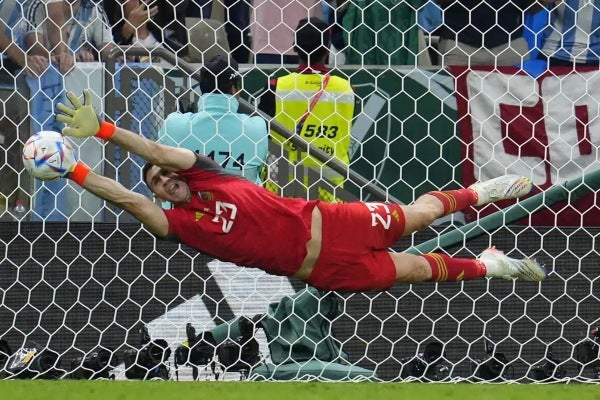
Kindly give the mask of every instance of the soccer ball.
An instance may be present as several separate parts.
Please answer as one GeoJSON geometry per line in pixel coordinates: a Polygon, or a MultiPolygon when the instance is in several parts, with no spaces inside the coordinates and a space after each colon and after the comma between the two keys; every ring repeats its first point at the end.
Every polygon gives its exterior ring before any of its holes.
{"type": "Polygon", "coordinates": [[[40,131],[30,137],[24,145],[23,154],[23,160],[25,169],[33,176],[38,179],[46,181],[56,179],[65,175],[71,167],[75,165],[75,159],[73,147],[67,138],[60,133],[52,131],[40,131]]]}

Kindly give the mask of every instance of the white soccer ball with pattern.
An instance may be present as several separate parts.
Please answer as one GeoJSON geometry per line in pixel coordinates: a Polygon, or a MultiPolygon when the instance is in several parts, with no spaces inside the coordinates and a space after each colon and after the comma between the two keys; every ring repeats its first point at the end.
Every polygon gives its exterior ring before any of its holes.
{"type": "Polygon", "coordinates": [[[23,151],[23,160],[25,169],[33,176],[38,179],[46,181],[56,179],[63,176],[74,166],[76,162],[73,148],[68,138],[57,132],[53,131],[40,131],[29,138],[25,144],[23,151]]]}

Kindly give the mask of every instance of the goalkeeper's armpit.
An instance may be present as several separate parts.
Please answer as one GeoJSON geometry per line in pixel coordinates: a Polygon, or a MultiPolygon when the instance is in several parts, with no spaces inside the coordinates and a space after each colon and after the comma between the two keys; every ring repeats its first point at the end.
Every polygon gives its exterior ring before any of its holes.
{"type": "Polygon", "coordinates": [[[56,107],[59,112],[56,116],[56,120],[67,125],[62,131],[64,135],[79,138],[93,136],[98,132],[101,122],[96,112],[91,104],[91,95],[89,90],[84,90],[84,104],[82,104],[74,93],[68,91],[67,96],[72,106],[70,106],[60,103],[56,107]]]}

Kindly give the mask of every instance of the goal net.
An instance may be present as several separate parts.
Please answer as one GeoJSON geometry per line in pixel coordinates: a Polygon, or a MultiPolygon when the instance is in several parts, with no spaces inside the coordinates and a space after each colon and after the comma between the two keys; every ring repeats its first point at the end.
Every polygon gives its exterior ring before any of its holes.
{"type": "MultiPolygon", "coordinates": [[[[204,380],[264,379],[269,380],[479,381],[546,382],[556,380],[596,381],[600,379],[598,253],[595,246],[599,225],[595,182],[582,178],[598,169],[598,66],[539,68],[539,63],[474,65],[479,53],[470,54],[473,65],[457,66],[443,59],[452,52],[440,29],[441,7],[425,1],[253,1],[213,1],[211,16],[203,7],[193,19],[173,5],[173,24],[158,26],[164,45],[154,48],[121,46],[102,55],[102,61],[79,62],[66,74],[57,65],[39,75],[1,71],[0,95],[3,112],[0,122],[0,192],[3,196],[0,225],[0,378],[86,378],[204,380]],[[31,132],[62,129],[52,116],[56,102],[64,101],[64,92],[91,89],[95,108],[113,123],[157,141],[166,117],[175,112],[196,112],[202,95],[198,84],[199,70],[207,59],[218,53],[236,54],[241,75],[240,110],[269,119],[273,132],[264,158],[263,185],[283,195],[330,201],[399,201],[407,204],[429,190],[453,189],[509,172],[532,177],[536,195],[581,178],[581,184],[561,190],[558,198],[544,195],[522,218],[494,227],[478,225],[483,233],[474,236],[459,228],[491,214],[499,216],[512,202],[456,214],[396,244],[392,251],[403,251],[454,232],[452,242],[439,249],[453,256],[473,258],[493,244],[513,257],[529,256],[545,264],[551,274],[542,283],[484,279],[457,283],[399,284],[382,293],[322,293],[306,287],[305,283],[214,259],[184,246],[156,239],[131,216],[66,181],[34,182],[22,168],[21,149],[31,132]],[[320,125],[302,132],[315,162],[306,163],[297,134],[259,106],[271,80],[295,71],[297,66],[280,55],[294,56],[293,31],[300,18],[331,16],[330,73],[351,82],[353,112],[348,131],[347,162],[340,157],[330,161],[333,150],[312,140],[332,132],[320,125]],[[188,42],[176,49],[177,29],[184,29],[188,42]],[[24,200],[28,213],[15,216],[15,201],[24,200]],[[344,181],[331,180],[331,170],[344,181]]],[[[89,138],[74,140],[78,156],[99,173],[114,178],[130,189],[152,197],[139,175],[144,161],[109,143],[89,138]]],[[[233,155],[236,139],[232,139],[224,163],[241,160],[233,155]]],[[[600,12],[596,1],[581,7],[586,12],[600,12]]],[[[48,33],[43,25],[36,28],[41,42],[48,33]]],[[[114,17],[99,12],[95,24],[114,17]]],[[[203,142],[204,152],[219,152],[203,142]]],[[[525,33],[536,33],[530,24],[525,33]]],[[[501,61],[501,52],[490,55],[501,61]]]]}

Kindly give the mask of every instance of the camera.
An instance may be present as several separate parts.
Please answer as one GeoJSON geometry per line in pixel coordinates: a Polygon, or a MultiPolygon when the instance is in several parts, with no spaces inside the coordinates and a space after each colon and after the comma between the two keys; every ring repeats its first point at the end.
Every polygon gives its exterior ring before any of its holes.
{"type": "MultiPolygon", "coordinates": [[[[212,331],[204,331],[197,335],[196,330],[191,323],[186,324],[186,333],[187,341],[179,345],[175,352],[175,357],[176,374],[178,365],[188,365],[192,367],[192,374],[195,381],[198,377],[198,366],[209,366],[217,380],[220,374],[216,370],[217,365],[225,372],[240,372],[243,378],[254,366],[260,362],[259,347],[258,343],[254,337],[254,322],[243,315],[235,321],[236,327],[232,331],[239,331],[239,335],[233,338],[220,339],[218,344],[212,331]]],[[[223,326],[219,325],[216,329],[223,326]]]]}
{"type": "Polygon", "coordinates": [[[407,379],[412,377],[422,381],[442,381],[450,377],[451,366],[443,361],[443,343],[434,340],[426,345],[423,352],[412,358],[405,358],[400,361],[403,365],[400,373],[401,379],[407,379]]]}
{"type": "Polygon", "coordinates": [[[215,354],[216,344],[215,340],[211,332],[207,331],[196,336],[196,330],[191,323],[186,323],[186,335],[187,341],[179,345],[175,351],[175,361],[176,365],[193,365],[197,366],[210,364],[213,359],[215,354]]]}
{"type": "Polygon", "coordinates": [[[502,353],[496,352],[495,345],[490,334],[485,333],[484,349],[486,356],[484,359],[475,361],[472,365],[472,373],[474,381],[493,381],[502,379],[502,374],[508,362],[506,356],[502,353]]]}
{"type": "Polygon", "coordinates": [[[579,375],[583,372],[586,367],[593,369],[594,379],[600,379],[600,361],[599,357],[600,339],[600,327],[594,327],[590,329],[588,337],[576,345],[574,350],[575,354],[574,357],[579,364],[579,375]]]}
{"type": "Polygon", "coordinates": [[[170,356],[171,350],[166,340],[162,339],[151,340],[146,327],[145,326],[140,329],[140,339],[141,349],[129,349],[125,350],[123,355],[125,367],[125,375],[128,379],[169,380],[169,369],[165,363],[170,356]]]}
{"type": "Polygon", "coordinates": [[[203,332],[196,336],[196,330],[191,323],[186,323],[186,335],[187,341],[181,344],[176,348],[174,356],[175,371],[177,379],[179,378],[178,373],[178,365],[187,365],[192,367],[192,375],[194,380],[198,380],[198,366],[207,365],[211,365],[213,375],[216,375],[215,370],[214,356],[215,356],[216,343],[212,333],[208,331],[203,332]]]}
{"type": "Polygon", "coordinates": [[[533,381],[540,382],[550,382],[554,380],[563,378],[566,376],[566,372],[564,368],[559,365],[560,361],[553,355],[551,347],[548,347],[544,361],[532,367],[528,373],[527,377],[533,381]]]}
{"type": "Polygon", "coordinates": [[[118,365],[118,360],[116,356],[113,352],[106,349],[99,349],[84,357],[77,357],[71,360],[71,369],[70,378],[75,379],[114,379],[116,375],[108,373],[118,365]]]}
{"type": "Polygon", "coordinates": [[[248,372],[256,365],[260,362],[259,345],[254,336],[254,323],[246,317],[242,316],[237,321],[240,333],[240,335],[233,339],[227,339],[217,347],[217,354],[219,362],[226,372],[248,372]]]}
{"type": "MultiPolygon", "coordinates": [[[[6,369],[7,377],[14,379],[58,379],[63,375],[63,371],[59,370],[60,365],[59,354],[32,341],[27,343],[6,359],[6,369]]],[[[1,352],[5,354],[10,353],[10,349],[5,341],[5,347],[1,352]]]]}

